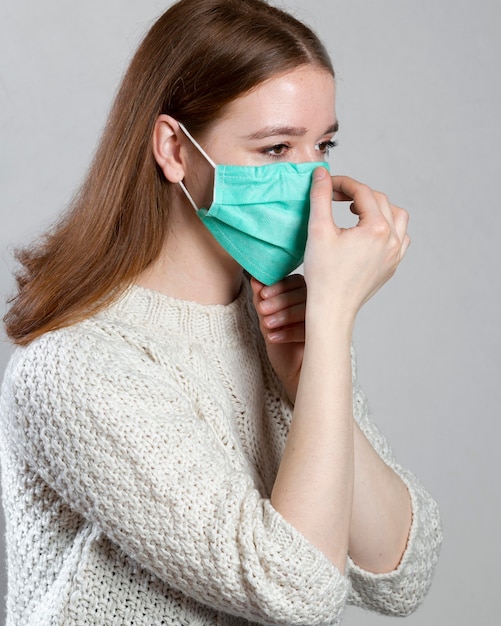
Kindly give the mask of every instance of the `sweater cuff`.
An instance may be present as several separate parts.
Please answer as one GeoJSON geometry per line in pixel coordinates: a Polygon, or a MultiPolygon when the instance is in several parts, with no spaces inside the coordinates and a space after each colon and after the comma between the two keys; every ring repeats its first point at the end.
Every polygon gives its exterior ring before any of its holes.
{"type": "Polygon", "coordinates": [[[412,474],[397,467],[395,471],[405,483],[410,495],[412,511],[412,520],[406,547],[400,562],[396,569],[388,573],[376,574],[365,570],[357,565],[348,557],[347,574],[352,582],[353,590],[348,602],[386,615],[405,616],[410,614],[419,606],[430,586],[435,565],[437,561],[442,537],[438,509],[437,505],[412,474]]]}
{"type": "Polygon", "coordinates": [[[253,578],[248,581],[262,599],[267,598],[272,614],[279,608],[273,605],[280,597],[280,612],[283,620],[273,623],[318,625],[323,624],[338,624],[349,596],[351,587],[349,579],[340,572],[319,549],[314,546],[297,530],[286,521],[273,507],[269,501],[265,499],[263,510],[264,526],[267,530],[264,536],[255,536],[262,531],[257,526],[254,530],[254,541],[264,549],[259,556],[259,563],[250,563],[245,575],[253,578]],[[259,589],[262,583],[266,587],[259,589]]]}

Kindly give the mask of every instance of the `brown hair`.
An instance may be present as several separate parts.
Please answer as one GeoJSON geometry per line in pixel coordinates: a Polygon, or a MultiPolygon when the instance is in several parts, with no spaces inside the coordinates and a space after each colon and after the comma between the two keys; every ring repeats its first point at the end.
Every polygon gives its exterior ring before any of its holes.
{"type": "Polygon", "coordinates": [[[328,54],[314,33],[296,19],[262,0],[180,0],[164,13],[151,28],[136,53],[121,84],[101,141],[87,176],[62,220],[37,243],[15,254],[22,267],[16,275],[18,291],[4,320],[8,336],[17,344],[26,344],[43,333],[79,321],[105,306],[159,255],[164,239],[169,209],[169,185],[155,162],[151,146],[152,135],[157,116],[167,113],[183,123],[195,135],[205,132],[231,101],[273,75],[307,63],[318,65],[334,74],[328,54]]]}

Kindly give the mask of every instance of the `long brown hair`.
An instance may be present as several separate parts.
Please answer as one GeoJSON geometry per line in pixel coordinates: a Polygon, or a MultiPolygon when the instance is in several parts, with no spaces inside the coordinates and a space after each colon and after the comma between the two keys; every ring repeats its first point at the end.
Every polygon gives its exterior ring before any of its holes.
{"type": "Polygon", "coordinates": [[[21,267],[16,276],[18,291],[4,320],[8,336],[17,344],[26,344],[43,333],[81,320],[107,304],[159,255],[164,240],[169,210],[169,185],[156,164],[151,147],[152,133],[158,115],[167,113],[183,123],[195,135],[204,133],[231,101],[273,75],[307,63],[323,67],[334,74],[328,55],[315,34],[296,19],[262,0],[180,0],[164,13],[151,28],[136,53],[123,79],[101,140],[86,178],[61,221],[35,245],[18,251],[16,255],[21,267]]]}

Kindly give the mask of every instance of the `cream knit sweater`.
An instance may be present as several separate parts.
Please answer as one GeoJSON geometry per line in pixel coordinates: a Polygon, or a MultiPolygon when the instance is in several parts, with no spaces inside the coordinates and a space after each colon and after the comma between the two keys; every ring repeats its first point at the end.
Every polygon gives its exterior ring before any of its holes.
{"type": "Polygon", "coordinates": [[[364,572],[349,561],[345,577],[272,508],[269,498],[288,430],[291,409],[269,364],[245,282],[239,299],[227,306],[205,306],[177,300],[134,286],[107,310],[77,325],[47,334],[14,354],[5,376],[1,400],[1,454],[4,510],[6,515],[9,585],[7,626],[148,625],[339,624],[347,601],[384,613],[402,615],[414,610],[427,590],[438,555],[440,528],[436,505],[412,475],[396,466],[388,446],[368,415],[366,401],[356,384],[354,394],[355,417],[379,453],[405,479],[413,501],[413,522],[406,552],[398,570],[382,576],[364,572]]]}

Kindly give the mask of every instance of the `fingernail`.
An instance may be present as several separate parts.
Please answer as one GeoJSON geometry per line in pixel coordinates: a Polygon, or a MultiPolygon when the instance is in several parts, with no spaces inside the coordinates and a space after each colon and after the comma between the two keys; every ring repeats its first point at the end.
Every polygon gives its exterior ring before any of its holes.
{"type": "Polygon", "coordinates": [[[280,322],[276,316],[270,316],[272,317],[268,317],[265,321],[265,326],[268,328],[272,329],[277,326],[278,326],[280,322]]]}

